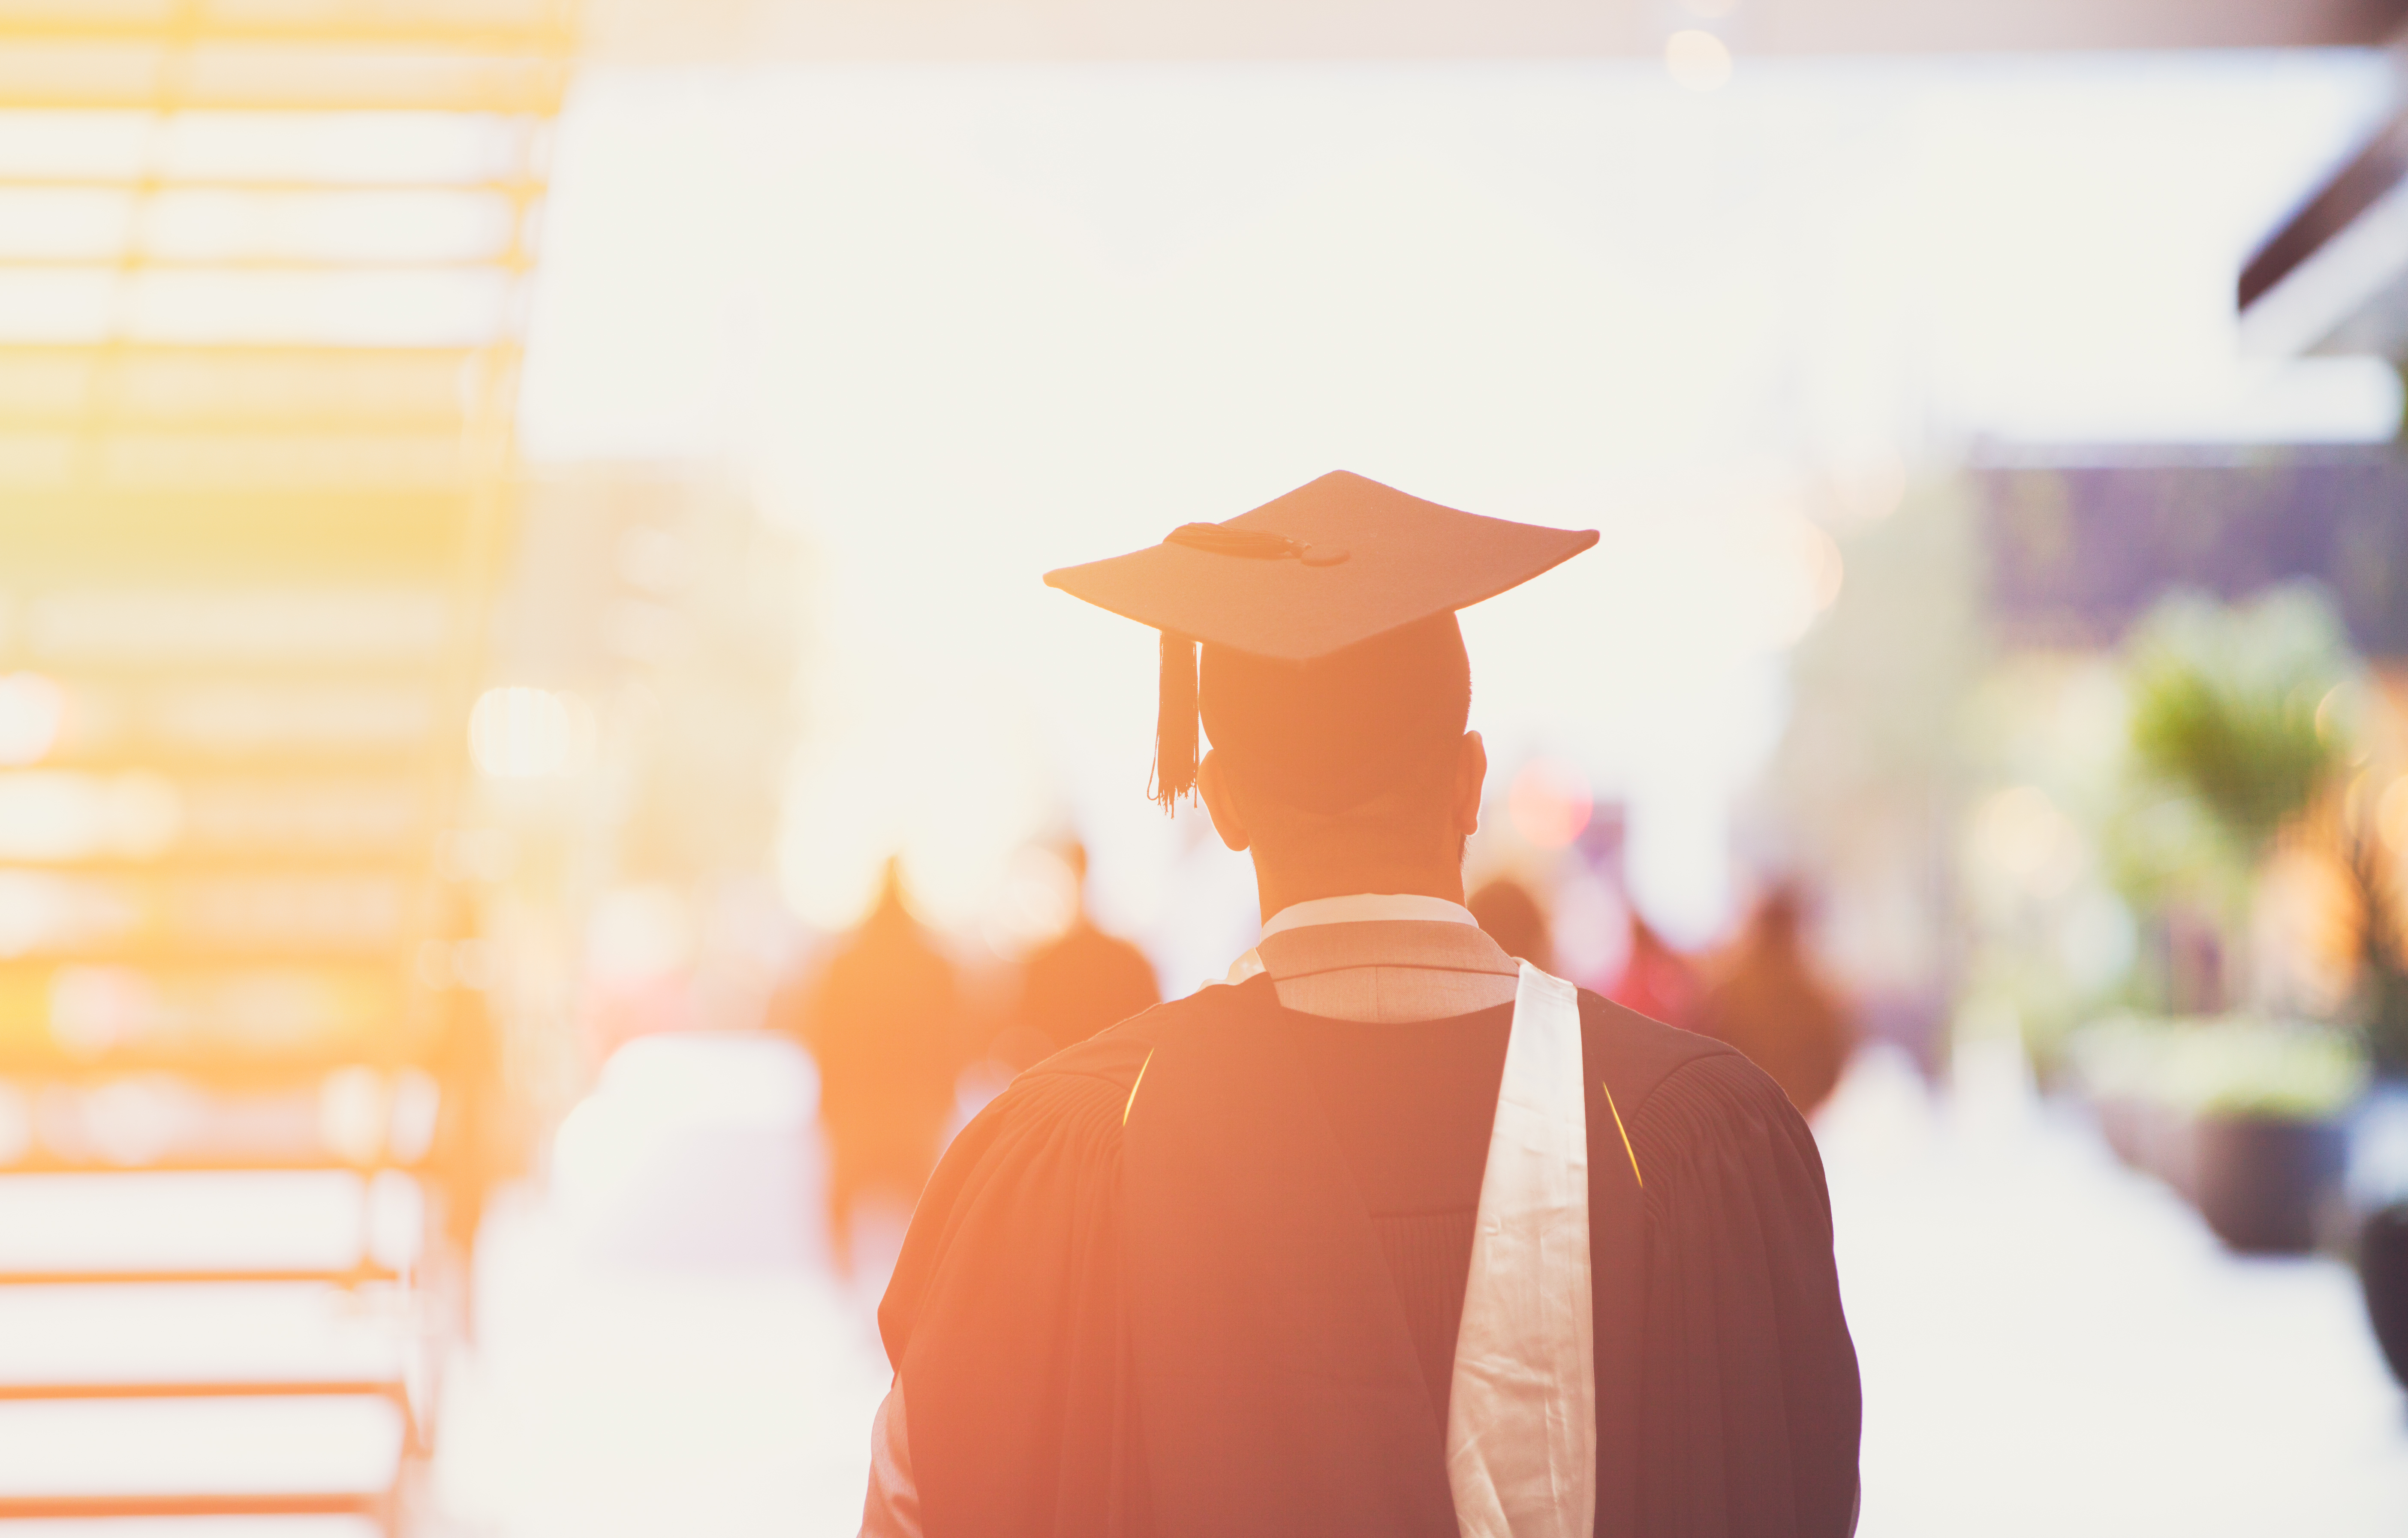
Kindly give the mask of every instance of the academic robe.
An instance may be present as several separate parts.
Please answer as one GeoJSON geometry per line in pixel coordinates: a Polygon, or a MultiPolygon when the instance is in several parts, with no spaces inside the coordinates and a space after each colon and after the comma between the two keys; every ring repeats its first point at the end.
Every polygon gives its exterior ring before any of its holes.
{"type": "MultiPolygon", "coordinates": [[[[1443,1459],[1445,1372],[1472,1241],[1463,1192],[1476,1196],[1511,1009],[1408,1026],[1352,1024],[1284,1010],[1267,976],[1159,1006],[1028,1071],[960,1134],[924,1192],[880,1316],[905,1404],[920,1518],[929,1538],[970,1535],[1455,1534],[1443,1459]]],[[[1736,1053],[1583,993],[1580,1002],[1586,1099],[1599,1535],[1834,1538],[1850,1531],[1856,1500],[1858,1383],[1833,1270],[1828,1200],[1812,1135],[1778,1088],[1736,1053]]]]}

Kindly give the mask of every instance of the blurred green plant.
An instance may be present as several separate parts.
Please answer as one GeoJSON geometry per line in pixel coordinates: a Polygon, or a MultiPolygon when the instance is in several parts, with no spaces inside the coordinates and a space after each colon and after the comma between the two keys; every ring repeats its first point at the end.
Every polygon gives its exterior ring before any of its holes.
{"type": "MultiPolygon", "coordinates": [[[[2195,594],[2171,595],[2137,624],[2127,645],[2132,749],[2143,774],[2194,799],[2212,818],[2244,866],[2254,866],[2281,825],[2306,809],[2350,759],[2349,687],[2361,672],[2333,605],[2319,586],[2294,582],[2277,587],[2244,604],[2227,606],[2195,594]]],[[[2162,857],[2179,858],[2194,829],[2168,826],[2162,857]]]]}
{"type": "Polygon", "coordinates": [[[2166,1011],[2214,1011],[2250,996],[2248,928],[2261,871],[2280,830],[2325,801],[2355,756],[2363,671],[2328,593],[2315,583],[2292,582],[2234,605],[2192,592],[2167,596],[2130,629],[2122,654],[2129,751],[2121,806],[2100,827],[2101,851],[2113,881],[2156,935],[2135,982],[2134,1000],[2166,1011]]]}
{"type": "Polygon", "coordinates": [[[2389,1076],[2408,1076],[2408,946],[2404,946],[2398,861],[2378,832],[2374,812],[2362,793],[2352,815],[2345,817],[2349,872],[2359,900],[2358,955],[2360,975],[2357,1013],[2363,1021],[2374,1068],[2389,1076]]]}
{"type": "Polygon", "coordinates": [[[2357,892],[2360,984],[2350,1014],[2364,1024],[2366,1055],[2384,1072],[2408,1071],[2408,956],[2402,956],[2395,861],[2377,839],[2366,779],[2344,790],[2344,780],[2363,758],[2371,689],[2329,595],[2313,583],[2277,586],[2249,603],[2227,606],[2193,594],[2171,596],[2136,626],[2125,650],[2132,757],[2138,774],[2132,799],[2110,827],[2109,855],[2121,887],[2162,914],[2186,904],[2215,913],[2234,957],[2258,872],[2282,828],[2321,807],[2304,833],[2337,855],[2357,892]]]}
{"type": "Polygon", "coordinates": [[[2369,1072],[2366,1049],[2356,1032],[2331,1025],[2245,1015],[2188,1019],[2120,1015],[2081,1028],[2071,1041],[2068,1058],[2086,1093],[2098,1101],[2143,1101],[2194,1116],[2261,1116],[2318,1122],[2338,1115],[2355,1102],[2366,1088],[2369,1072]]]}

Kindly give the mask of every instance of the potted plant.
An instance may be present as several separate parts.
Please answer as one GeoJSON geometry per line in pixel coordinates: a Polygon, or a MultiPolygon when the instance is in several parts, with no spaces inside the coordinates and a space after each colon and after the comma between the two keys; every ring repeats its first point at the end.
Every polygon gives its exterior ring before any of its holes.
{"type": "Polygon", "coordinates": [[[2153,897],[2215,914],[2222,932],[2217,998],[2180,1000],[2213,1016],[2171,1033],[2148,1064],[2161,1092],[2144,1098],[2168,1114],[2139,1117],[2141,1155],[2190,1198],[2217,1234],[2239,1250],[2291,1251],[2311,1247],[2346,1152],[2341,1118],[2366,1083],[2364,1050],[2350,1031],[2234,1012],[2248,1000],[2288,1009],[2270,978],[2246,975],[2248,919],[2274,850],[2318,841],[2354,752],[2347,702],[2360,669],[2329,602],[2313,586],[2288,585],[2235,607],[2190,595],[2166,599],[2135,628],[2127,651],[2132,758],[2146,799],[2125,847],[2142,854],[2153,897]]]}
{"type": "Polygon", "coordinates": [[[2120,1159],[2161,1180],[2191,1202],[2217,1235],[2237,1250],[2296,1253],[2315,1246],[2336,1213],[2346,1143],[2345,1117],[2364,1091],[2368,1066],[2358,1033],[2337,1026],[2242,1015],[2202,1019],[2149,1019],[2125,1014],[2097,1022],[2077,1032],[2068,1050],[2076,1085],[2097,1111],[2102,1131],[2120,1159]]]}
{"type": "Polygon", "coordinates": [[[2296,1022],[2235,1017],[2195,1026],[2176,1037],[2169,1066],[2169,1090],[2188,1129],[2186,1153],[2191,1197],[2210,1229],[2236,1251],[2297,1254],[2314,1248],[2336,1214],[2347,1143],[2344,1117],[2365,1089],[2367,1071],[2364,1053],[2355,1034],[2340,1028],[2296,1022]]]}
{"type": "Polygon", "coordinates": [[[2408,1387],[2408,1200],[2378,1209],[2366,1220],[2359,1234],[2358,1269],[2371,1323],[2380,1346],[2396,1379],[2408,1387]]]}
{"type": "Polygon", "coordinates": [[[2183,1043],[2198,1026],[2190,1021],[2143,1018],[2126,1013],[2095,1023],[2076,1032],[2067,1050],[2075,1083],[2093,1109],[2106,1143],[2122,1162],[2166,1184],[2189,1200],[2195,1181],[2191,1111],[2172,1092],[2178,1076],[2174,1065],[2183,1043]]]}

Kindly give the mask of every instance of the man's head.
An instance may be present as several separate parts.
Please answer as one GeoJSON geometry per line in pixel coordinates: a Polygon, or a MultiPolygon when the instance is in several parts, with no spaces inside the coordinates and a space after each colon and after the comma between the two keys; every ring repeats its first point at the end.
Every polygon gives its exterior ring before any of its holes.
{"type": "Polygon", "coordinates": [[[1480,737],[1465,730],[1470,702],[1468,661],[1455,618],[1448,611],[1309,664],[1279,663],[1211,644],[1203,647],[1197,701],[1211,750],[1198,773],[1198,784],[1217,831],[1229,847],[1253,852],[1267,913],[1305,898],[1367,891],[1422,892],[1459,898],[1463,842],[1475,828],[1487,762],[1480,737]]]}
{"type": "Polygon", "coordinates": [[[1346,472],[1333,472],[1223,524],[1182,524],[1155,546],[1047,573],[1050,584],[1162,632],[1153,795],[1168,811],[1193,788],[1201,789],[1224,841],[1254,852],[1266,915],[1293,900],[1354,892],[1430,893],[1460,899],[1460,845],[1474,826],[1486,761],[1478,735],[1466,732],[1469,677],[1454,612],[1514,588],[1597,543],[1597,532],[1516,524],[1458,511],[1346,472]],[[1198,709],[1213,750],[1204,766],[1197,760],[1198,709]]]}

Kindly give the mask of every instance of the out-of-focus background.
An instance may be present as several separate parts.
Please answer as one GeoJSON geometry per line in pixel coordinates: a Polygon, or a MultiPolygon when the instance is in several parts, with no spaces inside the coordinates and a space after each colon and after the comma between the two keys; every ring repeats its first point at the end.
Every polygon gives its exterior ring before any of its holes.
{"type": "Polygon", "coordinates": [[[869,1415],[888,1382],[871,1310],[936,1148],[1018,1069],[1121,1014],[1217,976],[1255,934],[1250,868],[1149,799],[1154,638],[1040,587],[1039,572],[1234,514],[1340,467],[1471,511],[1603,531],[1597,553],[1464,620],[1495,776],[1469,872],[1481,917],[1521,955],[1755,1056],[1815,1116],[1866,1386],[1865,1534],[2408,1532],[2408,137],[2397,1],[1665,0],[1408,7],[926,0],[0,0],[0,1530],[31,1537],[849,1533],[859,1516],[869,1415]]]}

